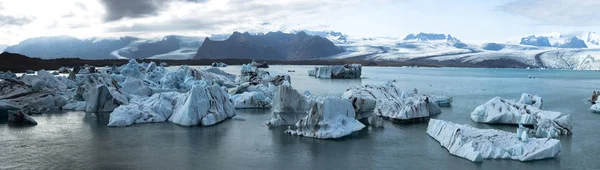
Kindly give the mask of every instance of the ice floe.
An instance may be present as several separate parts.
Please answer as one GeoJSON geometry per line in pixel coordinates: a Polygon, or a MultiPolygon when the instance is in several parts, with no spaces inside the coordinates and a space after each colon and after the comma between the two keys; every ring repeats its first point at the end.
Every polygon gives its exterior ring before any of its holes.
{"type": "Polygon", "coordinates": [[[561,150],[561,145],[559,140],[548,138],[528,138],[526,133],[517,134],[500,130],[490,129],[479,129],[466,125],[461,125],[441,120],[431,119],[428,125],[427,134],[439,142],[442,146],[448,150],[450,154],[464,158],[474,162],[480,162],[484,159],[510,159],[522,161],[529,161],[556,157],[561,150]]]}

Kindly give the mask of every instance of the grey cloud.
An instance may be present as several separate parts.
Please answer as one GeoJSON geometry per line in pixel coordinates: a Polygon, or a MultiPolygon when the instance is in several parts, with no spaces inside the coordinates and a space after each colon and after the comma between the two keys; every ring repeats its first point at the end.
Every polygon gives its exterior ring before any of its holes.
{"type": "Polygon", "coordinates": [[[171,20],[167,22],[145,24],[147,23],[140,23],[134,24],[130,27],[126,26],[121,26],[109,29],[110,32],[157,32],[180,31],[185,31],[206,30],[215,29],[222,25],[226,25],[235,22],[231,20],[205,20],[197,18],[188,18],[186,19],[179,19],[171,20]]]}
{"type": "Polygon", "coordinates": [[[104,7],[105,7],[106,13],[104,20],[108,22],[118,20],[124,18],[139,18],[144,17],[153,16],[157,15],[160,11],[167,6],[169,2],[178,1],[192,2],[199,3],[207,1],[205,0],[100,0],[104,7]]]}
{"type": "Polygon", "coordinates": [[[499,6],[498,9],[512,14],[522,16],[540,22],[540,24],[575,26],[583,26],[600,25],[600,9],[600,1],[594,0],[521,0],[517,1],[512,1],[499,6]]]}
{"type": "Polygon", "coordinates": [[[27,24],[32,22],[33,20],[32,18],[24,17],[18,17],[6,15],[1,15],[0,13],[0,26],[19,26],[27,24]]]}

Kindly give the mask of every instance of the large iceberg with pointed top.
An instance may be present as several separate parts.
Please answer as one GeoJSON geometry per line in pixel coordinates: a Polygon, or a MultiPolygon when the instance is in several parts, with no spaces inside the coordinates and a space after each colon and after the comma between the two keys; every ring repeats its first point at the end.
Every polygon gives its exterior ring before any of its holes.
{"type": "Polygon", "coordinates": [[[173,123],[184,126],[192,126],[199,125],[208,126],[213,125],[228,118],[235,116],[235,109],[226,92],[218,86],[207,86],[195,85],[188,93],[186,98],[182,105],[176,108],[169,119],[173,123]]]}
{"type": "Polygon", "coordinates": [[[442,146],[448,150],[450,154],[464,158],[474,162],[481,162],[485,159],[510,159],[522,161],[528,161],[537,160],[555,157],[561,150],[561,145],[559,140],[548,138],[528,138],[526,133],[519,129],[520,134],[513,133],[494,129],[479,129],[466,125],[461,125],[441,120],[434,119],[430,119],[427,130],[427,134],[439,142],[442,146]]]}

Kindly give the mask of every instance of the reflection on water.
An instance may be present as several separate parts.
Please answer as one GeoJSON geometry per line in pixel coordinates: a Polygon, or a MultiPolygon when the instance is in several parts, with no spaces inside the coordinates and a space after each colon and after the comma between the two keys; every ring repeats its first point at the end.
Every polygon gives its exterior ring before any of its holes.
{"type": "MultiPolygon", "coordinates": [[[[477,106],[496,96],[517,100],[523,91],[544,96],[544,109],[570,113],[573,119],[574,135],[560,137],[563,149],[557,158],[531,162],[522,162],[507,160],[489,160],[482,163],[472,163],[464,159],[452,156],[425,132],[428,124],[397,124],[386,121],[383,129],[366,128],[345,138],[334,140],[322,140],[288,135],[282,132],[288,127],[268,128],[264,124],[270,115],[269,109],[238,110],[238,114],[245,117],[246,121],[227,120],[211,127],[183,127],[168,123],[140,124],[125,128],[107,128],[108,114],[98,116],[81,112],[71,112],[37,115],[33,117],[40,123],[36,126],[15,126],[0,121],[0,169],[111,169],[116,168],[141,169],[429,169],[600,169],[597,159],[600,152],[600,134],[596,130],[600,128],[600,114],[589,113],[589,104],[585,102],[592,90],[598,90],[600,83],[596,80],[600,73],[588,71],[489,69],[363,67],[363,79],[344,80],[317,79],[306,75],[311,66],[272,66],[269,71],[276,74],[291,74],[293,87],[301,91],[310,90],[313,95],[341,95],[348,87],[369,84],[379,84],[395,79],[398,87],[408,90],[416,88],[422,93],[431,93],[454,96],[452,108],[442,108],[443,113],[436,118],[483,128],[492,128],[515,132],[515,126],[477,124],[470,120],[470,113],[477,106]],[[286,72],[292,68],[296,72],[286,72]],[[537,79],[528,79],[533,75],[537,79]]],[[[223,69],[238,75],[239,67],[231,66],[223,69]]]]}

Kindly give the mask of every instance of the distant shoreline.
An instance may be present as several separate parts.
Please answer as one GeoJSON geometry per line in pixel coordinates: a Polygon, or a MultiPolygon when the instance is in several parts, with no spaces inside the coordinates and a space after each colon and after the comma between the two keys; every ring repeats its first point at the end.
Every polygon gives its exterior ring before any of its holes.
{"type": "MultiPolygon", "coordinates": [[[[516,64],[513,62],[500,60],[492,62],[476,64],[446,61],[442,62],[438,62],[430,60],[406,61],[380,61],[358,60],[343,60],[337,59],[335,60],[292,60],[288,61],[274,60],[257,60],[257,62],[265,62],[270,65],[327,65],[360,64],[364,66],[385,66],[400,67],[407,66],[430,67],[457,67],[480,68],[521,68],[534,67],[521,64],[516,64]]],[[[122,59],[106,60],[86,60],[75,58],[65,58],[44,60],[39,58],[31,58],[20,54],[3,52],[0,56],[0,71],[24,72],[27,70],[55,70],[61,67],[70,67],[88,65],[100,67],[116,65],[118,66],[126,64],[129,60],[122,59]]],[[[214,62],[222,62],[231,65],[240,65],[250,63],[253,59],[209,59],[187,60],[166,60],[144,59],[136,59],[140,62],[154,62],[158,64],[164,62],[170,65],[210,65],[214,62]]]]}

